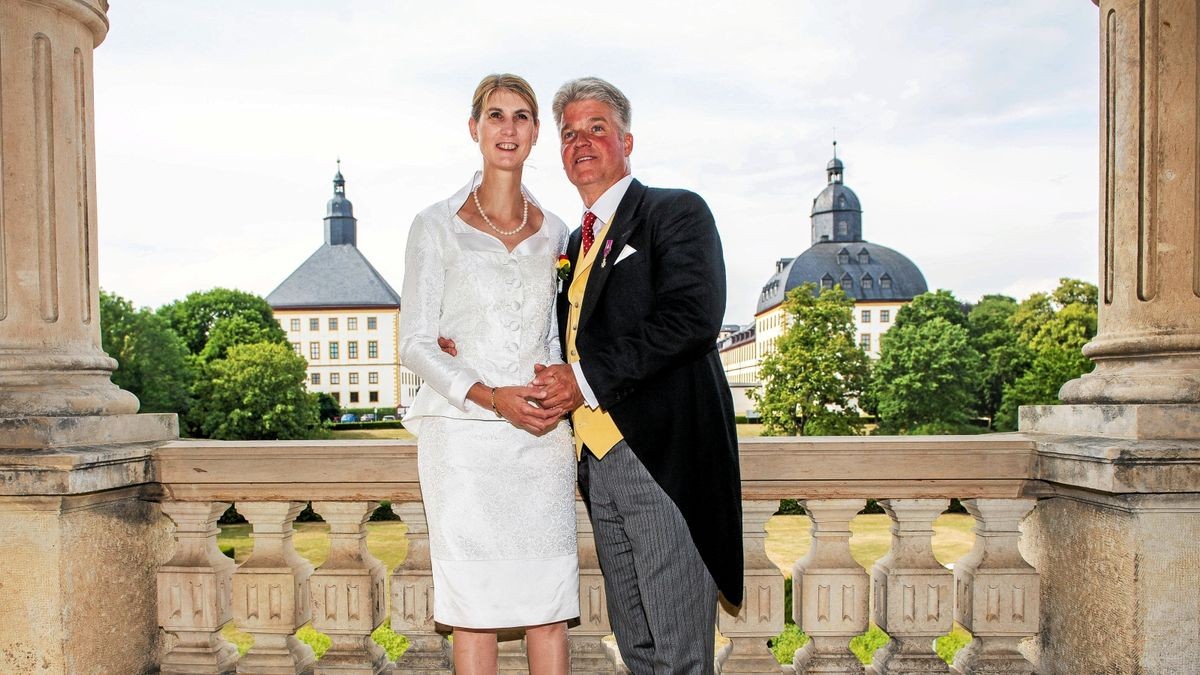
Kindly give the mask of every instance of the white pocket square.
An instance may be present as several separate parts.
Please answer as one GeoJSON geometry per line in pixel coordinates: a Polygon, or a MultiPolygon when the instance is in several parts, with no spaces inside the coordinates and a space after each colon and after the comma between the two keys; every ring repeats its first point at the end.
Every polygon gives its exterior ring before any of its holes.
{"type": "Polygon", "coordinates": [[[614,261],[614,265],[624,260],[637,252],[637,250],[631,246],[625,245],[618,256],[614,261]]]}

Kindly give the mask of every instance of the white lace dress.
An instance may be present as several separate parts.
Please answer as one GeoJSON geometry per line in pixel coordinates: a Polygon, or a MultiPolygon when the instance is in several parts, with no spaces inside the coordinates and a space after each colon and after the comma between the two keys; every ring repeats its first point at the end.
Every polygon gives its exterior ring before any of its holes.
{"type": "Polygon", "coordinates": [[[476,380],[489,386],[522,385],[532,379],[534,363],[561,363],[554,309],[556,286],[555,261],[566,245],[567,229],[560,219],[547,212],[542,227],[510,253],[498,240],[467,225],[456,214],[479,175],[450,199],[425,209],[415,219],[408,237],[401,315],[401,357],[404,364],[425,380],[404,422],[418,437],[418,468],[430,536],[436,622],[450,626],[479,629],[535,625],[574,618],[579,615],[575,509],[576,464],[569,430],[565,422],[540,438],[520,430],[464,398],[476,380]],[[439,334],[456,340],[457,357],[444,355],[435,342],[439,334]]]}

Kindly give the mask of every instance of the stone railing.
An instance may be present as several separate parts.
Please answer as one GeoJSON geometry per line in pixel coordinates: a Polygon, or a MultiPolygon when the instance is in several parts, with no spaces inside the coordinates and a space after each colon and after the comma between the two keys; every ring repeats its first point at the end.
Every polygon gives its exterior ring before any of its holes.
{"type": "MultiPolygon", "coordinates": [[[[1018,550],[1020,520],[1032,510],[1042,484],[1034,480],[1034,442],[1016,434],[960,437],[913,437],[744,439],[741,443],[746,600],[741,608],[721,608],[718,628],[729,641],[717,656],[722,672],[761,673],[781,671],[766,642],[784,628],[784,577],[764,553],[765,526],[782,498],[800,498],[812,519],[812,548],[794,567],[794,619],[813,639],[795,655],[794,670],[804,673],[864,673],[847,645],[872,619],[893,638],[866,668],[869,673],[952,672],[933,651],[932,641],[958,622],[975,635],[957,659],[953,672],[1031,672],[1016,643],[1039,631],[1039,576],[1018,550]],[[951,572],[936,561],[931,547],[932,523],[953,497],[960,498],[976,520],[976,546],[951,572]],[[869,498],[879,499],[892,522],[892,548],[868,573],[851,558],[849,522],[869,498]]],[[[158,570],[158,624],[175,638],[161,661],[162,673],[287,672],[449,672],[449,646],[433,624],[428,537],[417,477],[415,444],[404,442],[179,442],[156,449],[152,460],[163,512],[176,524],[174,556],[158,570]],[[390,575],[391,626],[412,644],[396,664],[390,664],[369,636],[386,618],[385,568],[365,547],[366,523],[378,500],[389,500],[408,529],[408,556],[390,575]],[[291,525],[308,500],[329,525],[329,559],[316,570],[293,549],[291,525]],[[254,549],[240,566],[218,551],[216,520],[231,503],[251,522],[254,549]],[[333,641],[319,662],[294,632],[308,621],[333,641]],[[230,620],[254,638],[254,647],[242,658],[219,632],[230,620]]],[[[576,673],[623,672],[605,637],[610,631],[590,523],[579,507],[581,624],[571,630],[572,670],[576,673]]],[[[525,667],[519,640],[502,644],[501,669],[520,672],[525,667]]]]}

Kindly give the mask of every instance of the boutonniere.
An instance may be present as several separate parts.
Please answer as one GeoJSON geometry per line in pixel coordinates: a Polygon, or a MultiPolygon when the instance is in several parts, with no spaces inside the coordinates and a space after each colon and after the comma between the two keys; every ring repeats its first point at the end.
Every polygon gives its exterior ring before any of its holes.
{"type": "Polygon", "coordinates": [[[560,254],[555,265],[558,287],[558,291],[562,292],[563,283],[568,279],[571,272],[571,262],[569,258],[566,254],[560,254]]]}

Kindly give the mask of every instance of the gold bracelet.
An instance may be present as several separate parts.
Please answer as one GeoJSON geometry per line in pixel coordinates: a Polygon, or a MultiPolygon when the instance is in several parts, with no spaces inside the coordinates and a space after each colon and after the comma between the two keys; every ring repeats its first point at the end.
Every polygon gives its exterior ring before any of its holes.
{"type": "Polygon", "coordinates": [[[497,418],[504,419],[503,415],[498,411],[496,404],[496,387],[492,387],[490,391],[491,393],[491,407],[493,411],[497,418]]]}

